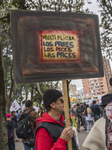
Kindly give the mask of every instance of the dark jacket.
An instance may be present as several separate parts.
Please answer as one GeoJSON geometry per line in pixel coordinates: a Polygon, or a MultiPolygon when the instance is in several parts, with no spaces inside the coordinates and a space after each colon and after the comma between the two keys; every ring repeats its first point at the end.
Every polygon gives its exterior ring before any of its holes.
{"type": "Polygon", "coordinates": [[[90,107],[94,115],[94,121],[96,121],[100,118],[102,113],[99,107],[99,105],[94,104],[90,107]]]}
{"type": "Polygon", "coordinates": [[[11,121],[7,120],[7,124],[8,134],[8,138],[11,138],[9,139],[14,138],[14,131],[15,123],[12,119],[11,121]]]}
{"type": "Polygon", "coordinates": [[[81,116],[81,110],[79,106],[76,110],[77,116],[77,118],[80,118],[81,116]]]}
{"type": "Polygon", "coordinates": [[[18,127],[17,126],[17,116],[16,115],[12,115],[12,119],[15,123],[15,127],[14,128],[18,127]]]}
{"type": "MultiPolygon", "coordinates": [[[[38,129],[36,135],[36,142],[35,146],[36,145],[35,149],[38,150],[36,149],[43,150],[47,150],[51,149],[53,150],[58,149],[56,150],[61,149],[66,150],[66,147],[67,141],[64,140],[60,138],[61,133],[64,128],[64,124],[63,123],[64,119],[63,115],[61,115],[60,122],[59,122],[50,116],[46,113],[44,113],[40,119],[37,119],[37,127],[38,129]]],[[[75,149],[77,150],[77,148],[75,149]]]]}
{"type": "Polygon", "coordinates": [[[85,110],[85,106],[83,104],[81,107],[80,105],[81,113],[82,114],[85,110]]]}
{"type": "Polygon", "coordinates": [[[99,105],[95,104],[92,104],[94,105],[90,105],[92,106],[90,107],[92,111],[94,113],[94,117],[96,115],[100,116],[101,112],[100,107],[99,109],[99,105]]]}
{"type": "MultiPolygon", "coordinates": [[[[58,138],[57,142],[54,144],[53,138],[51,136],[46,130],[47,129],[41,128],[39,128],[36,133],[36,136],[35,143],[36,141],[35,146],[35,150],[48,150],[52,148],[52,150],[58,149],[59,148],[63,150],[66,150],[66,147],[67,141],[64,140],[60,138],[58,138]]],[[[63,123],[64,119],[63,115],[61,116],[60,121],[61,122],[59,122],[47,114],[47,112],[45,112],[42,116],[41,118],[37,119],[37,127],[39,123],[42,122],[56,123],[57,125],[57,123],[61,125],[63,127],[64,127],[63,123]]]]}

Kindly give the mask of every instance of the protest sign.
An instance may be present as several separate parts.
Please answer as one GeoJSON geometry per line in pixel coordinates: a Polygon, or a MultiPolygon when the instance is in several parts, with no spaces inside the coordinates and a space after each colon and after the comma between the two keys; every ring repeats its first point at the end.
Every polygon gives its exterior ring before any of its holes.
{"type": "Polygon", "coordinates": [[[18,83],[38,82],[63,80],[68,79],[79,79],[84,78],[99,77],[103,76],[103,65],[101,53],[100,40],[99,31],[98,16],[96,15],[85,14],[81,14],[62,12],[46,12],[15,10],[11,10],[11,18],[12,34],[13,42],[14,74],[15,82],[18,83]]]}
{"type": "Polygon", "coordinates": [[[75,31],[40,31],[39,33],[40,37],[40,41],[41,57],[41,61],[44,62],[53,62],[51,61],[60,62],[71,62],[75,60],[75,62],[79,62],[80,60],[79,42],[78,33],[75,31]]]}
{"type": "Polygon", "coordinates": [[[18,103],[16,99],[15,99],[10,108],[11,113],[13,111],[18,111],[16,110],[20,109],[20,105],[18,103]]]}

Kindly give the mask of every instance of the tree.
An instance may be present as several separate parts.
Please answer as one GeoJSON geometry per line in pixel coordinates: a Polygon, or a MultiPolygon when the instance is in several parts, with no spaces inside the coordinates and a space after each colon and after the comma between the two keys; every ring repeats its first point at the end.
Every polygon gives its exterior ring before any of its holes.
{"type": "Polygon", "coordinates": [[[100,24],[101,28],[101,42],[102,50],[104,55],[112,60],[112,1],[110,0],[101,0],[103,1],[98,1],[99,5],[100,9],[101,7],[100,13],[101,11],[101,26],[100,24]]]}
{"type": "MultiPolygon", "coordinates": [[[[0,125],[1,123],[0,128],[1,137],[0,135],[0,141],[3,141],[1,142],[0,143],[0,149],[3,150],[8,150],[8,137],[6,127],[7,129],[6,124],[6,105],[5,90],[4,76],[4,72],[3,59],[1,44],[0,43],[0,125]]],[[[1,39],[0,42],[1,43],[1,39]]]]}

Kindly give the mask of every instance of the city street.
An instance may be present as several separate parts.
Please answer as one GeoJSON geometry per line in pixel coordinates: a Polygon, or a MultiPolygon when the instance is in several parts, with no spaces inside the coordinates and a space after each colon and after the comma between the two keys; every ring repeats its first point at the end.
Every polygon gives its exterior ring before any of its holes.
{"type": "MultiPolygon", "coordinates": [[[[80,131],[82,132],[78,133],[80,146],[80,150],[86,150],[86,149],[82,147],[82,144],[87,135],[87,132],[82,130],[80,131]]],[[[20,139],[20,142],[15,142],[16,148],[16,150],[24,150],[23,145],[20,139]]]]}

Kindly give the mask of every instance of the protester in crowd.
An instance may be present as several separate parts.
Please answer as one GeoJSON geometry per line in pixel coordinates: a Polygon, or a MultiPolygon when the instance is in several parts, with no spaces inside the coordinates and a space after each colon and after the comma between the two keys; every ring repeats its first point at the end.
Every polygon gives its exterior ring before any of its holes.
{"type": "Polygon", "coordinates": [[[78,132],[80,132],[81,120],[81,112],[80,105],[81,104],[77,103],[76,114],[77,112],[77,124],[78,130],[77,128],[78,132]]]}
{"type": "Polygon", "coordinates": [[[20,115],[19,120],[22,114],[22,110],[20,110],[20,115]]]}
{"type": "Polygon", "coordinates": [[[99,107],[99,105],[97,105],[95,100],[93,100],[93,103],[90,107],[94,115],[94,121],[96,121],[101,117],[102,113],[99,107]]]}
{"type": "Polygon", "coordinates": [[[72,122],[72,126],[74,126],[77,130],[77,125],[76,112],[76,104],[74,103],[71,107],[70,111],[70,115],[72,122]]]}
{"type": "Polygon", "coordinates": [[[19,121],[20,115],[21,114],[17,111],[19,110],[16,111],[17,121],[19,121]]]}
{"type": "Polygon", "coordinates": [[[89,150],[112,150],[112,143],[111,139],[112,135],[112,125],[111,121],[107,118],[106,113],[105,107],[110,103],[112,102],[112,94],[109,94],[102,96],[102,100],[103,112],[103,117],[102,117],[96,121],[94,125],[86,138],[82,146],[88,149],[89,150]]]}
{"type": "Polygon", "coordinates": [[[100,102],[99,106],[102,116],[103,114],[103,106],[102,108],[101,104],[100,102]]]}
{"type": "Polygon", "coordinates": [[[39,107],[38,114],[39,112],[39,117],[41,118],[42,117],[43,111],[42,107],[39,107]]]}
{"type": "Polygon", "coordinates": [[[86,117],[87,125],[87,133],[89,133],[90,129],[90,124],[92,128],[93,125],[93,122],[92,111],[90,107],[88,106],[90,105],[86,105],[86,108],[84,113],[86,117]]]}
{"type": "Polygon", "coordinates": [[[83,104],[86,109],[86,102],[83,103],[85,104],[83,104]]]}
{"type": "Polygon", "coordinates": [[[85,117],[84,112],[86,108],[85,104],[84,106],[82,102],[80,103],[81,115],[81,121],[84,128],[84,130],[88,130],[87,129],[86,116],[85,117]]]}
{"type": "Polygon", "coordinates": [[[96,98],[96,103],[99,104],[99,100],[97,99],[96,98]]]}
{"type": "Polygon", "coordinates": [[[14,132],[14,136],[15,142],[19,142],[19,140],[16,134],[17,122],[17,120],[16,111],[12,111],[11,115],[12,113],[12,119],[15,123],[14,132]]]}
{"type": "Polygon", "coordinates": [[[12,120],[10,119],[12,118],[11,114],[7,114],[6,116],[7,120],[7,124],[8,134],[8,140],[9,150],[15,150],[15,146],[14,137],[14,132],[15,122],[12,120]]]}
{"type": "Polygon", "coordinates": [[[47,112],[44,113],[40,119],[37,119],[37,124],[36,137],[35,142],[36,150],[66,150],[67,143],[71,138],[74,140],[72,140],[73,145],[72,145],[75,150],[77,150],[77,146],[76,143],[75,138],[72,138],[73,137],[74,137],[72,126],[65,128],[64,127],[64,118],[62,114],[64,111],[63,95],[62,94],[60,91],[52,89],[46,90],[43,96],[44,107],[46,108],[47,112]]]}
{"type": "MultiPolygon", "coordinates": [[[[31,125],[32,133],[30,136],[30,137],[28,137],[29,140],[33,138],[32,137],[34,137],[34,135],[36,128],[36,122],[37,124],[36,119],[40,117],[39,116],[38,114],[33,107],[33,102],[31,100],[27,100],[25,104],[25,107],[24,112],[27,113],[30,111],[31,111],[30,114],[30,119],[31,123],[30,121],[31,125]]],[[[35,146],[31,147],[28,146],[23,143],[28,139],[22,139],[23,144],[24,146],[24,150],[31,150],[31,148],[34,150],[35,150],[35,146]]]]}

